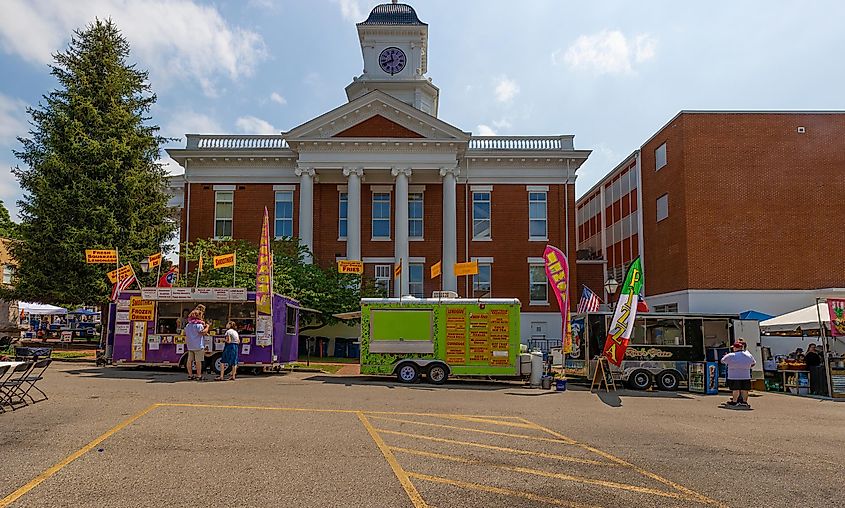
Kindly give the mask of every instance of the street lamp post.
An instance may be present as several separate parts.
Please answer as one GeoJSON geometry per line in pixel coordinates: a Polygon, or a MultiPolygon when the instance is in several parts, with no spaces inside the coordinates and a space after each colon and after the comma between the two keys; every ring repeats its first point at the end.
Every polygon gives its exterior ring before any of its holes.
{"type": "Polygon", "coordinates": [[[620,284],[612,277],[606,281],[604,286],[607,296],[607,301],[609,308],[613,303],[613,298],[620,284]]]}

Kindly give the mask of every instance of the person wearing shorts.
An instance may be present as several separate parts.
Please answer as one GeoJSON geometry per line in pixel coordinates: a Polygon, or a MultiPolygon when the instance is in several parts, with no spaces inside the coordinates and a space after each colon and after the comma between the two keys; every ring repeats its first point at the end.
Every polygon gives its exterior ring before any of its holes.
{"type": "Polygon", "coordinates": [[[733,352],[727,354],[721,359],[721,363],[727,366],[727,383],[729,388],[732,392],[732,399],[726,404],[729,406],[736,406],[744,408],[750,408],[748,402],[748,396],[751,389],[751,370],[756,364],[754,358],[745,348],[744,341],[741,340],[734,343],[732,347],[733,352]]]}
{"type": "Polygon", "coordinates": [[[189,380],[195,380],[202,381],[202,365],[205,354],[205,337],[208,333],[208,326],[204,322],[204,306],[199,305],[190,313],[188,323],[185,327],[184,331],[186,340],[186,346],[188,351],[186,364],[189,380]],[[192,365],[196,365],[196,375],[192,374],[192,365]]]}

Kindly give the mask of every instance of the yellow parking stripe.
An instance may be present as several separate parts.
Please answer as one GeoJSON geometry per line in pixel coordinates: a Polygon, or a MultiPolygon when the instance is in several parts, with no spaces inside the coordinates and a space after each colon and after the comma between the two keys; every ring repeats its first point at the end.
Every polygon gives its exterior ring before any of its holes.
{"type": "Polygon", "coordinates": [[[390,446],[391,450],[403,453],[475,465],[490,466],[511,471],[567,481],[629,491],[644,494],[686,500],[690,500],[688,496],[678,493],[621,483],[582,477],[511,465],[487,462],[479,460],[424,451],[390,446]]]}
{"type": "MultiPolygon", "coordinates": [[[[673,488],[685,494],[689,498],[693,499],[701,503],[727,508],[727,505],[717,500],[710,498],[688,488],[628,462],[611,454],[582,443],[576,443],[576,445],[623,466],[630,468],[643,475],[673,488]]],[[[531,424],[537,429],[556,437],[570,439],[564,435],[523,418],[519,418],[525,422],[531,424]]]]}
{"type": "Polygon", "coordinates": [[[461,441],[409,433],[406,433],[379,428],[375,429],[380,433],[395,435],[444,443],[468,446],[505,452],[521,455],[527,455],[563,461],[594,465],[614,465],[606,461],[599,461],[568,456],[504,447],[490,445],[474,442],[461,441]]]}
{"type": "Polygon", "coordinates": [[[0,499],[0,508],[5,508],[75,460],[96,447],[102,442],[114,434],[161,405],[153,404],[142,411],[121,422],[104,433],[75,452],[49,468],[29,482],[2,499],[0,499]]]}
{"type": "Polygon", "coordinates": [[[409,479],[407,474],[398,462],[393,454],[362,412],[357,412],[357,416],[386,459],[393,471],[415,508],[428,508],[428,506],[409,479]]]}
{"type": "Polygon", "coordinates": [[[522,498],[558,506],[563,506],[573,508],[599,508],[598,506],[557,499],[539,495],[528,492],[521,491],[455,480],[410,472],[407,475],[412,478],[468,489],[503,495],[522,498]]]}
{"type": "Polygon", "coordinates": [[[431,423],[397,418],[393,418],[382,416],[371,416],[375,419],[414,424],[424,426],[457,430],[492,435],[510,437],[547,442],[563,444],[573,444],[574,442],[570,440],[566,440],[555,438],[550,438],[493,431],[441,424],[431,423]]]}

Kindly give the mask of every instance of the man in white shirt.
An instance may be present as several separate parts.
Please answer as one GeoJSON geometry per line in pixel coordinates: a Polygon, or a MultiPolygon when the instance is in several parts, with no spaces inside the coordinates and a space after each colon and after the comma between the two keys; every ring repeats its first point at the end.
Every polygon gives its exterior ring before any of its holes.
{"type": "Polygon", "coordinates": [[[732,399],[727,404],[727,406],[749,409],[748,398],[749,392],[751,388],[751,370],[756,364],[752,355],[745,348],[743,342],[738,341],[733,344],[733,352],[727,354],[721,359],[721,363],[727,366],[727,378],[728,386],[732,391],[732,399]]]}

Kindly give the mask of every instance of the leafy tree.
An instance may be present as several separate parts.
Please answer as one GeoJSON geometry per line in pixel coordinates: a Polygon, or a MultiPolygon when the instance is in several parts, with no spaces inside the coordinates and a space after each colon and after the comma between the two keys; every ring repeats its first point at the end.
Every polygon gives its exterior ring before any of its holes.
{"type": "Polygon", "coordinates": [[[12,221],[8,210],[5,206],[4,202],[0,199],[0,237],[5,238],[17,238],[17,224],[12,221]]]}
{"type": "Polygon", "coordinates": [[[112,286],[104,274],[114,266],[85,264],[84,250],[92,248],[118,248],[121,264],[132,260],[138,273],[138,261],[157,251],[174,235],[175,224],[168,215],[165,170],[157,162],[160,145],[168,140],[158,136],[158,126],[148,124],[150,107],[157,101],[147,80],[147,72],[127,63],[130,51],[129,45],[113,22],[97,19],[83,30],[76,30],[66,51],[55,54],[51,74],[58,80],[59,87],[43,97],[37,108],[29,108],[32,127],[28,138],[18,137],[23,149],[13,152],[26,166],[12,169],[26,195],[20,204],[19,242],[12,249],[18,262],[17,283],[12,296],[20,299],[55,304],[76,304],[104,302],[112,286]]]}
{"type": "MultiPolygon", "coordinates": [[[[354,275],[338,273],[336,263],[326,267],[303,262],[304,255],[309,251],[295,239],[272,240],[274,292],[297,299],[302,306],[318,310],[321,314],[303,313],[305,323],[300,332],[339,322],[332,314],[360,310],[360,298],[365,297],[383,296],[372,280],[354,275]]],[[[258,255],[258,245],[242,240],[224,242],[202,239],[192,243],[182,244],[182,253],[188,252],[188,260],[193,261],[194,270],[187,274],[180,282],[187,286],[216,287],[229,287],[233,285],[246,288],[251,291],[255,291],[256,266],[258,255]],[[236,253],[236,267],[213,269],[213,256],[236,253]],[[203,258],[203,271],[198,274],[196,267],[201,254],[203,258]]]]}

